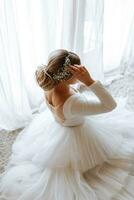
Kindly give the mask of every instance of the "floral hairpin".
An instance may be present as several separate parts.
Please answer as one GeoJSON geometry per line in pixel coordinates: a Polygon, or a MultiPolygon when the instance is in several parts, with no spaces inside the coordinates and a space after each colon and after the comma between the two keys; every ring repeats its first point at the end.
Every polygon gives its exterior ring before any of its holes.
{"type": "Polygon", "coordinates": [[[71,64],[71,62],[69,58],[69,57],[68,55],[65,59],[65,61],[62,67],[63,68],[60,68],[57,72],[52,75],[52,78],[55,80],[61,81],[62,80],[66,80],[72,77],[72,73],[68,70],[68,68],[71,64]]]}

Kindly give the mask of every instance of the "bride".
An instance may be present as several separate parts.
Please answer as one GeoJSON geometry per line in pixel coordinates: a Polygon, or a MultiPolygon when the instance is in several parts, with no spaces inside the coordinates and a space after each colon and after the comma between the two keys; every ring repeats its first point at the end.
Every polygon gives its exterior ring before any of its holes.
{"type": "Polygon", "coordinates": [[[132,122],[134,119],[134,114],[124,108],[119,109],[116,102],[100,81],[93,79],[85,66],[81,65],[80,59],[78,55],[63,49],[59,49],[51,53],[49,57],[47,66],[44,65],[38,68],[35,73],[37,82],[44,92],[44,97],[47,107],[42,113],[37,114],[30,124],[22,130],[16,139],[12,147],[12,152],[5,170],[0,179],[0,200],[93,200],[134,200],[134,175],[133,171],[134,167],[134,125],[132,122]],[[79,88],[72,86],[79,81],[79,88]],[[95,98],[91,99],[91,93],[95,98]],[[83,92],[79,89],[84,87],[83,92]]]}

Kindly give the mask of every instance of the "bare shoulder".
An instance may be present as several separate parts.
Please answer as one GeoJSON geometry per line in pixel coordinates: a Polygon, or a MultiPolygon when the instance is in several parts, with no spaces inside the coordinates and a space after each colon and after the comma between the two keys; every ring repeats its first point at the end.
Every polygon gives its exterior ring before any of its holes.
{"type": "Polygon", "coordinates": [[[71,93],[73,92],[69,93],[64,94],[66,93],[56,92],[45,92],[45,98],[47,98],[48,102],[52,105],[56,107],[57,106],[63,105],[64,103],[67,99],[68,98],[75,92],[71,93]]]}

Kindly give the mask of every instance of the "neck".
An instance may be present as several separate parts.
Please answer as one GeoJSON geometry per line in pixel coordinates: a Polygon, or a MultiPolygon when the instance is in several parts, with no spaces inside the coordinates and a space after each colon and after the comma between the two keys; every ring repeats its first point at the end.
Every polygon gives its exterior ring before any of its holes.
{"type": "Polygon", "coordinates": [[[61,82],[63,83],[59,83],[54,89],[56,91],[64,92],[68,92],[70,87],[69,86],[68,84],[61,82]]]}

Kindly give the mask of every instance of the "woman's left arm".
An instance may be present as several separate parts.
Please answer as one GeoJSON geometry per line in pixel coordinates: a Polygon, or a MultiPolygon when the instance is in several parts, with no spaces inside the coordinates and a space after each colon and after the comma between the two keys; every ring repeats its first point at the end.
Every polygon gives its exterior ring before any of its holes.
{"type": "Polygon", "coordinates": [[[72,115],[82,115],[80,116],[88,115],[92,115],[104,113],[112,111],[117,105],[116,102],[112,96],[103,85],[100,81],[95,81],[94,83],[89,86],[87,86],[89,91],[92,91],[98,98],[98,100],[90,100],[83,95],[77,96],[75,98],[71,104],[70,109],[72,115]]]}

